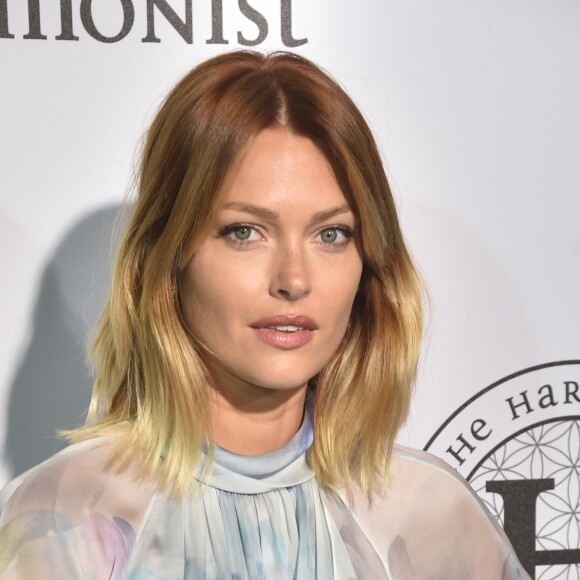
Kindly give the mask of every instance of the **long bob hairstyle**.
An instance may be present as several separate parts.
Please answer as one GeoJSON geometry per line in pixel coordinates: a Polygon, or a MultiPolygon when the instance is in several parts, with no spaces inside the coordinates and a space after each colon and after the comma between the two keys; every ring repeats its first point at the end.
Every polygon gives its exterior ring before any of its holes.
{"type": "Polygon", "coordinates": [[[314,396],[313,426],[315,439],[307,457],[321,487],[331,490],[360,488],[370,499],[372,491],[381,489],[387,477],[394,437],[407,415],[422,333],[421,291],[418,277],[401,235],[396,210],[378,149],[365,119],[344,90],[314,63],[294,54],[279,52],[268,55],[242,50],[216,56],[191,70],[167,96],[151,125],[143,147],[134,209],[118,251],[109,298],[94,334],[90,357],[96,380],[86,425],[67,434],[74,441],[102,435],[117,435],[111,465],[121,470],[135,464],[141,477],[154,477],[159,487],[177,497],[195,486],[203,447],[208,440],[210,462],[213,452],[207,372],[193,330],[186,327],[180,305],[180,273],[208,234],[218,210],[224,183],[252,136],[267,128],[281,126],[313,141],[328,159],[339,183],[360,224],[360,245],[363,258],[362,278],[343,343],[322,371],[310,381],[314,396]]]}

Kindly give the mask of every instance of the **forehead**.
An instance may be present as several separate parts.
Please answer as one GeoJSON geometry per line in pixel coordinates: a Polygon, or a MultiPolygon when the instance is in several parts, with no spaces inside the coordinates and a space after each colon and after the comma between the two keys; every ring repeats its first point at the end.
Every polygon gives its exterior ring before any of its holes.
{"type": "Polygon", "coordinates": [[[278,127],[264,130],[253,137],[232,169],[221,196],[222,207],[226,207],[233,202],[242,202],[272,206],[288,207],[299,207],[304,212],[309,210],[316,211],[332,205],[343,205],[346,200],[329,161],[313,141],[286,128],[278,127]]]}

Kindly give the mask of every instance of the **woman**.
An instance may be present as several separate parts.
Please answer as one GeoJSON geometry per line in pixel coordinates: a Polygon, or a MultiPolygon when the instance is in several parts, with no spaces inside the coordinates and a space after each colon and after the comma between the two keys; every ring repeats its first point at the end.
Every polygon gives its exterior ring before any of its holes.
{"type": "Polygon", "coordinates": [[[7,485],[0,503],[0,578],[267,578],[458,578],[526,578],[502,531],[485,512],[467,486],[445,465],[426,454],[392,446],[395,435],[407,413],[421,335],[420,285],[400,232],[395,208],[375,142],[360,112],[340,87],[315,65],[295,55],[236,52],[215,57],[192,70],[170,93],[153,122],[144,147],[135,208],[117,257],[110,297],[97,329],[92,352],[97,377],[87,425],[69,434],[74,445],[7,485]]]}

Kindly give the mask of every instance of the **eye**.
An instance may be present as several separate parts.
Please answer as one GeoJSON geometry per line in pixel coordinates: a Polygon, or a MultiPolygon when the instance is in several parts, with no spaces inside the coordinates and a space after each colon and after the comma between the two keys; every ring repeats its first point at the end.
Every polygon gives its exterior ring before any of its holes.
{"type": "Polygon", "coordinates": [[[240,226],[233,230],[232,232],[237,239],[243,241],[248,240],[250,237],[252,232],[252,228],[244,225],[245,226],[240,226]]]}
{"type": "Polygon", "coordinates": [[[335,228],[330,228],[323,230],[320,234],[322,241],[326,243],[333,243],[338,239],[339,235],[339,231],[335,228]]]}
{"type": "Polygon", "coordinates": [[[323,243],[327,245],[344,245],[348,243],[355,233],[349,228],[345,226],[331,226],[333,227],[328,227],[321,230],[318,235],[323,243]]]}
{"type": "Polygon", "coordinates": [[[219,230],[219,236],[223,238],[230,243],[237,245],[246,245],[261,240],[260,232],[254,227],[248,224],[240,223],[233,223],[225,226],[219,230]]]}

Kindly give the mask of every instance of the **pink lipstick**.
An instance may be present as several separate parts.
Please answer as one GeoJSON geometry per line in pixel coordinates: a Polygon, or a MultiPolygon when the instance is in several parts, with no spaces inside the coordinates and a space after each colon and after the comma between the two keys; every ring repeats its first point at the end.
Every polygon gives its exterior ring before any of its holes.
{"type": "Polygon", "coordinates": [[[271,317],[265,318],[250,325],[260,340],[269,345],[284,350],[289,350],[301,347],[307,343],[312,339],[314,332],[318,327],[312,319],[306,316],[300,315],[278,315],[271,317]]]}

